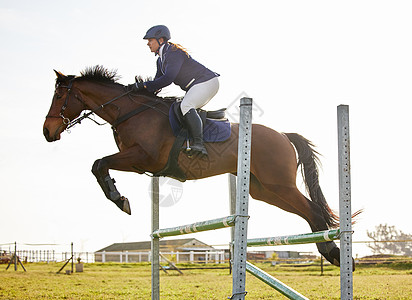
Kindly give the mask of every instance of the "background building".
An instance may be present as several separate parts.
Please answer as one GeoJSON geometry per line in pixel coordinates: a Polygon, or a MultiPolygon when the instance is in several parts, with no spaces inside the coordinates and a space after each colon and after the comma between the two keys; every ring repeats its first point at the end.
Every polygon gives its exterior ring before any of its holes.
{"type": "MultiPolygon", "coordinates": [[[[179,262],[189,261],[194,262],[199,262],[213,259],[220,260],[221,258],[221,252],[224,253],[224,250],[218,250],[194,238],[189,238],[187,239],[160,240],[160,252],[168,256],[168,258],[179,262]],[[219,258],[216,259],[216,254],[219,253],[219,258]]],[[[109,246],[95,252],[95,262],[141,262],[150,261],[151,241],[144,241],[142,242],[120,243],[115,243],[109,246]]]]}

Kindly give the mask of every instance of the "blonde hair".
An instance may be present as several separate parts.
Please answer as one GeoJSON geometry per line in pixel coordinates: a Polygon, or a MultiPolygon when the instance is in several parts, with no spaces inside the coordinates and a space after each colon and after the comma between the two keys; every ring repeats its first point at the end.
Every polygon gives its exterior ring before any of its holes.
{"type": "Polygon", "coordinates": [[[180,45],[181,44],[177,44],[169,42],[168,42],[172,47],[172,51],[177,51],[178,49],[182,51],[189,57],[190,57],[190,56],[187,49],[180,45]]]}

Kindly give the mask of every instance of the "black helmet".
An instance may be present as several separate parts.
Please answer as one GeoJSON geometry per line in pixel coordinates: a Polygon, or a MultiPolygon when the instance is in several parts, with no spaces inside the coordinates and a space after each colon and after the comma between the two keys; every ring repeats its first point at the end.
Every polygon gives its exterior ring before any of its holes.
{"type": "Polygon", "coordinates": [[[143,39],[148,39],[152,38],[157,39],[164,38],[166,41],[170,39],[171,37],[169,29],[166,26],[162,25],[158,25],[151,27],[147,32],[143,39]]]}

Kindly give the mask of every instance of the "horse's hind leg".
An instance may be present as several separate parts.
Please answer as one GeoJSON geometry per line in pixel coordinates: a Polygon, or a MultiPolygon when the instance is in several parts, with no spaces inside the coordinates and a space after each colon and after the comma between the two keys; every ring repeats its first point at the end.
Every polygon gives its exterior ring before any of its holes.
{"type": "MultiPolygon", "coordinates": [[[[252,197],[257,200],[261,200],[267,203],[278,207],[284,210],[298,215],[307,221],[313,232],[329,229],[328,228],[327,224],[318,205],[308,199],[295,187],[275,186],[277,185],[264,186],[253,176],[252,176],[250,188],[250,192],[252,197]]],[[[328,261],[337,266],[339,266],[340,257],[340,253],[339,249],[334,242],[330,241],[331,242],[318,243],[316,244],[319,251],[328,261]]]]}
{"type": "MultiPolygon", "coordinates": [[[[335,242],[331,241],[327,241],[329,242],[316,243],[317,248],[320,253],[331,263],[337,266],[340,266],[340,250],[337,246],[335,242]]],[[[329,230],[326,220],[324,218],[320,208],[318,204],[304,197],[308,202],[311,206],[311,212],[313,216],[312,219],[316,221],[314,222],[312,226],[311,222],[308,222],[313,232],[324,230],[329,230]]]]}

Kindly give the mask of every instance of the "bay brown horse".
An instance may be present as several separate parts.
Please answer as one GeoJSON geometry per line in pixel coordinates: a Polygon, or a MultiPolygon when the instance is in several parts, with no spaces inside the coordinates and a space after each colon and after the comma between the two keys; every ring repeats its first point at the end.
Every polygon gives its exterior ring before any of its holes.
{"type": "MultiPolygon", "coordinates": [[[[131,214],[128,200],[120,194],[109,174],[109,169],[123,171],[158,174],[163,169],[168,161],[169,153],[176,138],[173,134],[169,123],[168,112],[172,101],[143,91],[136,94],[127,93],[124,86],[116,82],[117,78],[116,73],[99,66],[84,70],[80,76],[67,76],[55,71],[57,76],[53,99],[43,127],[44,136],[48,142],[60,140],[63,131],[74,124],[78,123],[90,114],[94,113],[112,125],[119,152],[96,160],[92,167],[92,171],[106,196],[125,212],[131,214]],[[88,114],[80,115],[85,110],[90,110],[88,114]]],[[[338,218],[329,207],[319,186],[317,153],[312,143],[296,133],[280,133],[263,125],[252,124],[252,140],[250,186],[250,194],[252,198],[263,201],[304,218],[314,232],[336,227],[338,223],[338,218]],[[302,165],[302,172],[310,200],[296,188],[297,169],[302,165]]],[[[178,163],[187,180],[198,179],[225,173],[237,174],[238,124],[232,123],[231,128],[232,132],[230,138],[223,142],[205,144],[209,155],[205,157],[188,157],[182,150],[178,157],[178,163]]],[[[333,241],[317,244],[318,251],[332,264],[339,265],[339,249],[333,241]]]]}

